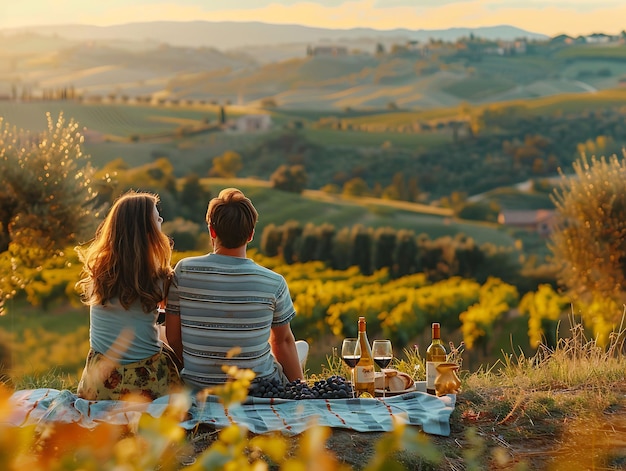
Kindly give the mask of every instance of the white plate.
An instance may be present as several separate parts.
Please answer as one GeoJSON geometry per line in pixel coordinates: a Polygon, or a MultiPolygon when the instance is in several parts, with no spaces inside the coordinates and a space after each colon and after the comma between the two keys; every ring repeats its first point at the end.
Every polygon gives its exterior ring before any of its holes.
{"type": "Polygon", "coordinates": [[[381,389],[376,389],[375,392],[377,397],[382,397],[384,392],[386,397],[389,397],[416,391],[415,385],[412,386],[404,390],[398,391],[384,391],[381,389]]]}
{"type": "MultiPolygon", "coordinates": [[[[398,391],[386,391],[384,396],[389,397],[394,396],[410,392],[420,391],[421,392],[426,392],[426,381],[417,381],[410,387],[404,390],[398,391]]],[[[377,397],[382,397],[383,393],[383,389],[375,389],[375,393],[377,397]]]]}

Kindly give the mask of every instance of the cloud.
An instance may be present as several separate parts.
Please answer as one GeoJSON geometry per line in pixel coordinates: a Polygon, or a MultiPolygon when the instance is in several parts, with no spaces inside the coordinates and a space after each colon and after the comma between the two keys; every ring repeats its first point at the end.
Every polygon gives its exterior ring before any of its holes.
{"type": "MultiPolygon", "coordinates": [[[[623,0],[516,0],[492,0],[480,2],[488,9],[494,11],[505,11],[513,9],[530,9],[535,10],[549,7],[562,8],[574,12],[591,12],[600,9],[606,9],[623,5],[623,0]]],[[[376,0],[374,6],[377,8],[412,7],[418,9],[435,8],[449,5],[460,8],[466,7],[466,5],[474,0],[376,0]]]]}
{"type": "Polygon", "coordinates": [[[432,7],[436,7],[449,4],[461,4],[470,0],[420,0],[417,2],[414,0],[377,0],[374,5],[375,7],[382,8],[397,7],[399,6],[404,7],[425,8],[432,7]]]}
{"type": "Polygon", "coordinates": [[[320,5],[326,7],[337,7],[347,2],[347,0],[231,0],[230,2],[226,2],[219,0],[210,1],[202,0],[181,0],[179,4],[191,4],[205,7],[206,9],[211,11],[229,9],[239,9],[243,10],[252,9],[261,9],[273,4],[285,6],[289,6],[301,3],[311,3],[320,5]]]}

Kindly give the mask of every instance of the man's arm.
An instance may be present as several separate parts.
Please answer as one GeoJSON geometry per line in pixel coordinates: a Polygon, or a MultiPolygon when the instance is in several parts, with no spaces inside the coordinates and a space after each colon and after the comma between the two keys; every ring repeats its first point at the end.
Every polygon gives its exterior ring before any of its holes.
{"type": "Polygon", "coordinates": [[[289,323],[283,325],[274,327],[271,330],[269,342],[271,347],[272,352],[277,361],[282,365],[284,373],[290,382],[298,378],[303,379],[304,375],[300,364],[295,343],[295,339],[289,323]]]}
{"type": "Polygon", "coordinates": [[[183,351],[181,329],[180,315],[176,314],[166,313],[165,326],[167,342],[177,356],[182,365],[183,363],[183,351]]]}

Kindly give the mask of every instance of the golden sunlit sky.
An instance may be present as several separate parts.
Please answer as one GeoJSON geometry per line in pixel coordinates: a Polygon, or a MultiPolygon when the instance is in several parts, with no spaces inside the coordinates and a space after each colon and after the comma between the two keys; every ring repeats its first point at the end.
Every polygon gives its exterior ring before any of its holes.
{"type": "Polygon", "coordinates": [[[432,30],[454,27],[481,27],[507,24],[533,32],[554,36],[563,33],[574,36],[600,32],[616,34],[626,28],[626,1],[622,0],[351,0],[163,0],[0,0],[0,29],[27,26],[58,24],[86,24],[104,26],[126,23],[163,20],[182,21],[196,20],[217,21],[255,21],[277,24],[299,24],[318,27],[342,29],[366,27],[382,30],[399,28],[432,30]]]}

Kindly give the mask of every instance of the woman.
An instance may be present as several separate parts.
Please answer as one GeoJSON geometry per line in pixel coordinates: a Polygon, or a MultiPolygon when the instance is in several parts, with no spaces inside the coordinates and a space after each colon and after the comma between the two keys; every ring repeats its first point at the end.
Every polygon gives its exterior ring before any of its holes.
{"type": "Polygon", "coordinates": [[[169,238],[161,232],[162,219],[157,208],[158,196],[148,193],[130,191],[117,199],[96,232],[94,239],[87,249],[77,248],[83,267],[83,277],[77,284],[84,303],[90,306],[90,349],[78,388],[78,396],[89,400],[120,399],[130,395],[151,400],[180,388],[182,384],[171,349],[159,339],[159,330],[157,324],[157,307],[163,305],[167,283],[171,275],[171,248],[169,238]]]}

